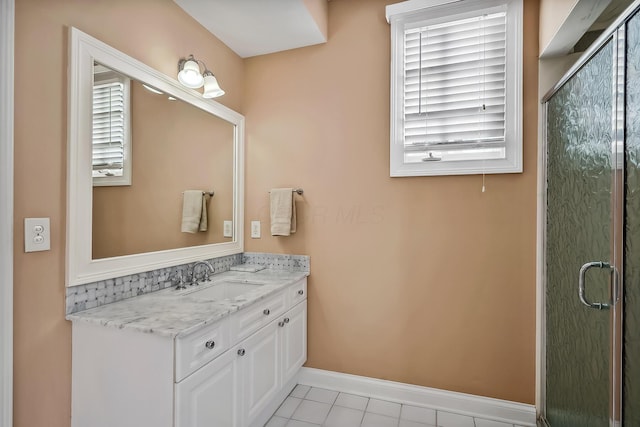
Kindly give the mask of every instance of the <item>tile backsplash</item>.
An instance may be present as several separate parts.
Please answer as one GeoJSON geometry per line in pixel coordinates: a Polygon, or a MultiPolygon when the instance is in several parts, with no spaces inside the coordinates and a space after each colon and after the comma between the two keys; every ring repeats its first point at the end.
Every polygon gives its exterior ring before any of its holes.
{"type": "MultiPolygon", "coordinates": [[[[194,263],[190,263],[114,278],[108,279],[77,286],[66,288],[66,314],[74,313],[140,295],[160,290],[172,286],[172,279],[177,269],[184,274],[194,263]]],[[[246,252],[246,253],[208,259],[213,267],[216,274],[228,271],[232,266],[244,263],[263,265],[268,268],[295,271],[310,271],[310,261],[308,256],[300,255],[290,255],[246,252]]]]}
{"type": "Polygon", "coordinates": [[[247,264],[252,264],[263,265],[267,268],[273,269],[295,271],[310,271],[310,257],[302,255],[275,254],[265,253],[260,253],[246,252],[242,254],[242,263],[247,264]]]}

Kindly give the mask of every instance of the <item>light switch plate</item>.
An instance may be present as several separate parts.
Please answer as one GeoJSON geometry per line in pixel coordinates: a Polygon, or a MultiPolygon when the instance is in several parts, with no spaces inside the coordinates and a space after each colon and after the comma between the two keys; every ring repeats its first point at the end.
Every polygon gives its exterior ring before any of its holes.
{"type": "Polygon", "coordinates": [[[251,238],[260,238],[261,236],[261,225],[260,221],[251,221],[251,238]]]}
{"type": "Polygon", "coordinates": [[[25,252],[45,251],[50,250],[50,218],[25,218],[24,223],[24,232],[25,236],[24,238],[25,252]]]}
{"type": "Polygon", "coordinates": [[[223,223],[223,236],[226,237],[233,237],[233,222],[231,221],[225,220],[223,223]]]}

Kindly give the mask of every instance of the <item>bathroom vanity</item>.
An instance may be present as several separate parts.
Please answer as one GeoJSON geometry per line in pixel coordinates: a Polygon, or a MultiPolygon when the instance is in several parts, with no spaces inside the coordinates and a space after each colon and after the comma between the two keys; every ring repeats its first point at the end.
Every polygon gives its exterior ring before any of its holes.
{"type": "Polygon", "coordinates": [[[72,314],[66,317],[73,322],[72,407],[72,427],[143,427],[262,426],[295,385],[295,375],[306,360],[306,295],[307,273],[267,269],[254,273],[230,271],[216,275],[208,282],[182,290],[171,288],[72,314]]]}
{"type": "Polygon", "coordinates": [[[69,28],[69,138],[67,182],[66,318],[72,321],[72,427],[242,427],[263,425],[294,386],[296,374],[306,359],[306,279],[309,270],[298,265],[287,265],[279,254],[273,262],[247,262],[244,250],[244,116],[185,87],[158,71],[75,28],[69,28]],[[120,197],[117,202],[105,200],[102,186],[93,180],[93,90],[102,73],[117,77],[127,86],[140,89],[136,98],[139,102],[144,96],[170,119],[170,127],[178,136],[159,131],[156,118],[132,101],[131,143],[140,149],[151,144],[146,154],[137,153],[130,166],[138,178],[135,186],[108,189],[120,197]],[[180,232],[179,206],[182,192],[191,188],[209,191],[215,188],[215,200],[210,201],[210,229],[190,236],[180,232]],[[172,270],[184,271],[201,259],[214,261],[210,270],[221,272],[205,283],[179,290],[170,287],[172,270]],[[176,175],[165,172],[174,167],[175,156],[162,151],[168,166],[160,168],[157,148],[177,141],[179,155],[189,155],[178,177],[186,179],[178,185],[176,175]],[[275,267],[257,272],[227,271],[241,262],[275,267]],[[231,225],[231,235],[220,236],[223,222],[231,225]],[[139,194],[124,204],[122,196],[135,191],[139,194]],[[216,177],[212,171],[229,171],[216,177]],[[191,171],[208,172],[188,176],[191,171]],[[146,229],[152,222],[160,227],[146,229]],[[158,132],[164,143],[157,142],[158,132]]]}

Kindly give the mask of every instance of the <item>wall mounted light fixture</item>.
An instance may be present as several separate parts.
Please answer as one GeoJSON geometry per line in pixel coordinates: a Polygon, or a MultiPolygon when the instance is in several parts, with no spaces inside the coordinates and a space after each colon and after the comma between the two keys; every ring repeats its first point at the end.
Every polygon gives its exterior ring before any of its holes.
{"type": "Polygon", "coordinates": [[[215,98],[223,95],[226,93],[221,88],[212,72],[208,70],[203,61],[196,59],[193,55],[189,55],[189,57],[180,59],[178,63],[178,79],[181,84],[188,88],[197,89],[204,86],[203,97],[206,98],[215,98]]]}

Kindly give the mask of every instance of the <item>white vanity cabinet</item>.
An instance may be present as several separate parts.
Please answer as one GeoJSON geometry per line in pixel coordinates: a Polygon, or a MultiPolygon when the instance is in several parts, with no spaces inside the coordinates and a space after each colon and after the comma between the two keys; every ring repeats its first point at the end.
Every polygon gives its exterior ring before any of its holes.
{"type": "Polygon", "coordinates": [[[174,340],[163,336],[78,322],[73,325],[72,427],[146,427],[233,427],[262,426],[295,384],[295,375],[306,360],[307,327],[306,278],[220,320],[174,340]]]}
{"type": "Polygon", "coordinates": [[[244,424],[249,425],[267,404],[277,393],[281,385],[279,364],[280,354],[280,334],[275,320],[267,326],[254,334],[243,342],[239,351],[244,353],[241,364],[242,388],[241,393],[243,397],[242,411],[244,418],[244,424]]]}
{"type": "Polygon", "coordinates": [[[306,301],[302,301],[288,311],[230,349],[220,356],[176,385],[176,427],[235,426],[248,426],[254,423],[268,406],[290,382],[306,360],[306,301]]]}
{"type": "Polygon", "coordinates": [[[212,361],[195,373],[176,385],[175,394],[176,426],[186,427],[207,426],[240,426],[242,422],[240,402],[242,398],[240,390],[241,384],[239,378],[240,366],[240,359],[233,351],[229,350],[222,355],[212,361]]]}
{"type": "Polygon", "coordinates": [[[281,380],[284,385],[291,380],[305,362],[307,357],[307,305],[306,300],[293,307],[283,318],[284,325],[280,326],[281,364],[281,380]]]}

